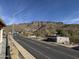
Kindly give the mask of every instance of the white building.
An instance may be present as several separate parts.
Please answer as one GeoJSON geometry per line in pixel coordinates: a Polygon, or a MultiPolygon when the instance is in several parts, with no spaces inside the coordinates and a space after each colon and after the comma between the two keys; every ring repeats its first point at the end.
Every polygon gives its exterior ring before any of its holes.
{"type": "Polygon", "coordinates": [[[3,29],[0,29],[0,44],[2,42],[3,36],[3,29]]]}
{"type": "Polygon", "coordinates": [[[5,59],[6,55],[6,38],[4,38],[4,32],[3,27],[6,25],[4,24],[3,23],[0,19],[0,59],[5,59]]]}
{"type": "Polygon", "coordinates": [[[56,42],[62,44],[69,44],[70,42],[69,37],[65,37],[57,36],[50,36],[47,38],[47,42],[48,41],[56,42]]]}
{"type": "Polygon", "coordinates": [[[56,37],[57,41],[57,43],[68,44],[70,43],[69,37],[56,37]]]}

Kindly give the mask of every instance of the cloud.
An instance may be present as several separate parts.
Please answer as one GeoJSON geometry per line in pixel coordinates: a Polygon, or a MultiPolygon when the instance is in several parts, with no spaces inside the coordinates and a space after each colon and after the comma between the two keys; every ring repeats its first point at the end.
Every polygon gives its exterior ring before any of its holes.
{"type": "Polygon", "coordinates": [[[65,23],[71,24],[75,24],[78,23],[79,25],[79,18],[74,18],[76,19],[66,20],[62,21],[65,23]]]}
{"type": "Polygon", "coordinates": [[[11,18],[10,16],[10,18],[6,16],[1,16],[1,17],[5,24],[9,25],[15,23],[16,23],[16,18],[11,18]]]}
{"type": "Polygon", "coordinates": [[[12,14],[12,17],[14,17],[24,11],[25,11],[26,8],[21,9],[21,7],[19,10],[12,14]]]}
{"type": "Polygon", "coordinates": [[[17,19],[15,18],[8,18],[7,22],[5,22],[9,25],[18,23],[17,22],[17,19]]]}
{"type": "Polygon", "coordinates": [[[76,11],[64,18],[63,22],[66,23],[71,24],[73,24],[76,23],[74,24],[78,23],[79,25],[79,10],[76,10],[76,11]]]}

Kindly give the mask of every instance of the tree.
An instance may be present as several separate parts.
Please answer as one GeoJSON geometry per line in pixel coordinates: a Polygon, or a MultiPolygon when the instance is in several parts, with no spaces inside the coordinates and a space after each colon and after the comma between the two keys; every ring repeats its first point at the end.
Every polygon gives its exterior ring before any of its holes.
{"type": "Polygon", "coordinates": [[[55,30],[57,31],[57,35],[64,36],[68,36],[68,34],[69,36],[68,31],[64,30],[55,30]]]}

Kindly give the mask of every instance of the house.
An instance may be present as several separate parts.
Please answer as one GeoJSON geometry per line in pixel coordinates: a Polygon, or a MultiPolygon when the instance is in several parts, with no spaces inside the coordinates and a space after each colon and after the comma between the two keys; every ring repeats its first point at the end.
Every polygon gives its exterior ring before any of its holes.
{"type": "Polygon", "coordinates": [[[3,34],[3,28],[5,25],[0,19],[0,44],[2,42],[3,34]]]}
{"type": "Polygon", "coordinates": [[[48,36],[47,39],[47,41],[58,42],[56,43],[65,44],[69,44],[70,42],[69,37],[65,37],[57,36],[48,36]]]}
{"type": "Polygon", "coordinates": [[[0,23],[0,31],[5,25],[1,20],[0,23]]]}

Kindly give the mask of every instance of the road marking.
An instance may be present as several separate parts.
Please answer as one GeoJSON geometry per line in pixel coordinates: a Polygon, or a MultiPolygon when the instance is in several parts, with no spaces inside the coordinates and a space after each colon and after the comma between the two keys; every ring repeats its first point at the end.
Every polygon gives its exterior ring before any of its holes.
{"type": "MultiPolygon", "coordinates": [[[[72,57],[76,59],[79,59],[79,58],[75,57],[71,55],[67,55],[69,53],[65,53],[61,51],[57,51],[55,48],[54,51],[58,52],[62,54],[67,54],[65,55],[72,57]]],[[[37,52],[41,54],[41,52],[33,48],[28,45],[28,47],[29,47],[37,52]]],[[[38,44],[30,40],[31,43],[39,45],[41,45],[43,44],[38,44]]],[[[51,49],[53,48],[47,47],[45,48],[51,49]]],[[[25,42],[24,44],[26,45],[25,42]]],[[[47,57],[46,54],[45,56],[47,57]]],[[[22,42],[23,42],[23,41],[22,40],[22,42]]],[[[43,46],[44,46],[45,45],[43,45],[43,46]]],[[[52,51],[53,51],[54,50],[52,50],[52,51]]],[[[44,54],[43,53],[43,55],[44,55],[44,54]]],[[[51,58],[50,57],[50,59],[51,59],[51,58]]]]}
{"type": "MultiPolygon", "coordinates": [[[[51,50],[53,49],[49,47],[44,47],[53,51],[54,50],[56,52],[58,52],[65,55],[72,57],[76,59],[79,59],[79,58],[73,56],[68,54],[61,51],[59,51],[55,49],[51,50]]],[[[33,44],[37,44],[38,43],[35,43],[33,44]]],[[[41,43],[40,45],[42,45],[41,43]]],[[[38,45],[39,45],[40,44],[38,44],[38,45]]]]}
{"type": "Polygon", "coordinates": [[[45,58],[50,59],[52,59],[50,57],[44,54],[32,47],[25,43],[26,42],[20,41],[24,43],[23,44],[27,45],[27,46],[35,51],[40,54],[44,56],[45,58]]]}
{"type": "MultiPolygon", "coordinates": [[[[25,49],[14,39],[13,38],[11,35],[10,38],[15,45],[19,51],[23,56],[25,59],[28,59],[26,58],[31,59],[37,59],[32,55],[25,49]]],[[[19,40],[18,39],[18,41],[19,41],[19,40]]]]}
{"type": "MultiPolygon", "coordinates": [[[[51,50],[53,49],[49,47],[44,47],[53,51],[54,50],[56,52],[63,54],[76,59],[79,59],[78,57],[73,57],[75,56],[70,55],[67,53],[65,53],[61,51],[59,51],[55,49],[51,50]]],[[[31,43],[35,44],[40,46],[41,45],[43,44],[39,44],[34,42],[30,40],[31,43]]],[[[43,46],[45,46],[44,44],[43,46]]]]}

